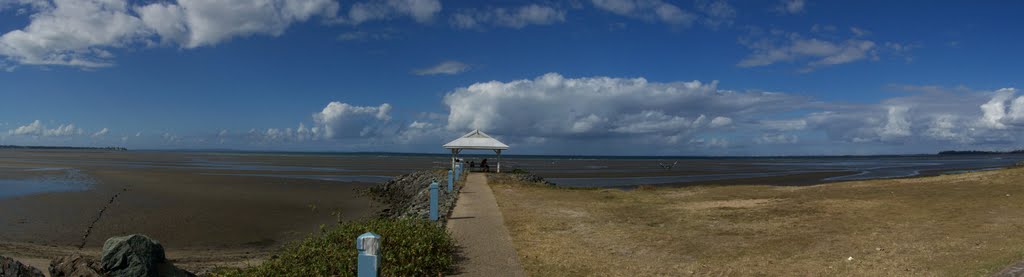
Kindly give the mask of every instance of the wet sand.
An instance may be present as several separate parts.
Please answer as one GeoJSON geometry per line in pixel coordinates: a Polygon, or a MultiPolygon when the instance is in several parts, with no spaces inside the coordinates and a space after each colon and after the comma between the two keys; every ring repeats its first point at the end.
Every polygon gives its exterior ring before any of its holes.
{"type": "Polygon", "coordinates": [[[375,215],[382,206],[359,194],[358,190],[373,184],[362,182],[343,182],[312,179],[257,176],[239,176],[239,174],[274,175],[282,174],[347,176],[373,174],[385,176],[413,170],[411,165],[430,166],[430,162],[393,159],[395,164],[406,166],[403,170],[371,170],[358,160],[323,157],[275,157],[271,155],[227,155],[202,153],[68,151],[0,151],[0,178],[31,179],[73,168],[88,178],[88,188],[82,191],[36,193],[0,199],[0,254],[29,259],[47,259],[58,255],[77,252],[97,256],[104,241],[110,237],[140,232],[162,242],[170,258],[184,264],[185,268],[194,269],[254,260],[285,243],[319,230],[321,224],[375,215]],[[206,164],[212,160],[234,164],[263,165],[255,168],[218,168],[214,164],[192,167],[196,160],[206,164]],[[302,169],[316,165],[321,169],[302,169]]]}

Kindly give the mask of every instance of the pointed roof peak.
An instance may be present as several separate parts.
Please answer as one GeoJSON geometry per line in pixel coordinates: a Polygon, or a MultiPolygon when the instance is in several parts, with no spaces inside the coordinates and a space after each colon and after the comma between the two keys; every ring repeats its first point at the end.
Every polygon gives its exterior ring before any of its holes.
{"type": "Polygon", "coordinates": [[[497,140],[476,128],[463,136],[448,143],[443,146],[444,148],[453,149],[472,149],[495,150],[503,150],[508,149],[509,146],[497,140]]]}
{"type": "Polygon", "coordinates": [[[492,138],[492,137],[483,132],[478,129],[474,129],[474,130],[462,136],[462,138],[492,138]]]}

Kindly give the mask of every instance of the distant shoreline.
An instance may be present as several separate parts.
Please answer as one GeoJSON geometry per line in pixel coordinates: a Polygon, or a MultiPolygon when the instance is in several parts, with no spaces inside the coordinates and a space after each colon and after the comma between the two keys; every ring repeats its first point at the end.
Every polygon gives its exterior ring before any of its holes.
{"type": "Polygon", "coordinates": [[[61,146],[32,146],[10,145],[0,145],[0,149],[19,149],[42,150],[96,150],[119,151],[127,151],[128,149],[124,147],[83,147],[61,146]]]}
{"type": "MultiPolygon", "coordinates": [[[[667,160],[678,159],[682,160],[721,159],[776,159],[799,158],[873,158],[896,157],[926,157],[960,155],[1011,155],[1024,154],[1024,150],[996,151],[968,150],[947,150],[935,153],[901,154],[852,155],[765,155],[731,156],[727,155],[717,156],[712,155],[704,156],[698,156],[682,155],[678,156],[662,155],[577,155],[555,154],[548,155],[544,154],[502,154],[508,158],[542,158],[565,159],[618,159],[629,160],[636,159],[667,160]]],[[[207,153],[254,154],[287,154],[310,155],[344,155],[355,156],[378,155],[441,157],[451,157],[449,153],[396,152],[376,151],[355,151],[351,152],[333,151],[292,151],[220,149],[132,149],[131,151],[154,152],[184,152],[207,153]]],[[[56,150],[94,150],[117,151],[129,151],[126,147],[85,147],[63,146],[0,145],[0,149],[56,150]]],[[[458,157],[488,157],[495,156],[491,153],[482,152],[461,154],[458,157]]]]}

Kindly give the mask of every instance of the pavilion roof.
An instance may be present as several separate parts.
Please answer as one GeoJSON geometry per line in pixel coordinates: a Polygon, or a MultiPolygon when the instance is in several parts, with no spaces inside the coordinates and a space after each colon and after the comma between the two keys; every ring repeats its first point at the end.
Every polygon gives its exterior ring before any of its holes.
{"type": "Polygon", "coordinates": [[[507,145],[486,134],[479,130],[473,130],[465,135],[446,144],[443,147],[447,149],[468,149],[491,150],[504,150],[509,148],[507,145]]]}

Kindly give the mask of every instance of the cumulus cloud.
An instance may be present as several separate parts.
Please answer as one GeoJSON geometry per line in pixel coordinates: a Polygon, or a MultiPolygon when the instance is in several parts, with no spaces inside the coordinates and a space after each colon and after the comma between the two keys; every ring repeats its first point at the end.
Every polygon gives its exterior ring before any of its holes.
{"type": "Polygon", "coordinates": [[[725,148],[730,146],[730,142],[724,138],[694,138],[689,140],[689,144],[704,148],[725,148]]]}
{"type": "MultiPolygon", "coordinates": [[[[320,140],[323,134],[321,127],[308,127],[303,123],[299,123],[298,128],[270,128],[263,130],[252,129],[244,135],[252,141],[263,143],[300,142],[313,141],[320,140]]],[[[232,136],[224,130],[218,134],[222,141],[227,137],[232,136]]]]}
{"type": "Polygon", "coordinates": [[[108,128],[104,128],[92,134],[92,137],[102,137],[109,133],[110,130],[108,128]]]}
{"type": "Polygon", "coordinates": [[[797,62],[805,64],[801,71],[806,72],[822,67],[843,64],[865,60],[876,60],[880,59],[878,43],[856,37],[843,40],[835,40],[828,37],[809,37],[796,33],[791,33],[778,30],[763,31],[755,28],[749,35],[740,38],[740,42],[753,52],[736,65],[742,67],[757,67],[770,65],[782,62],[792,63],[797,62]]]}
{"type": "Polygon", "coordinates": [[[396,38],[398,32],[394,29],[386,29],[374,32],[364,31],[356,31],[346,32],[338,35],[337,39],[343,41],[357,41],[362,42],[369,41],[373,41],[390,40],[396,38]]]}
{"type": "Polygon", "coordinates": [[[803,119],[790,119],[786,120],[760,120],[759,123],[762,128],[773,131],[787,131],[802,130],[807,127],[807,121],[803,119]]]}
{"type": "Polygon", "coordinates": [[[71,0],[56,0],[50,5],[35,6],[36,12],[32,15],[29,25],[22,29],[10,31],[0,36],[0,56],[19,64],[44,65],[66,65],[90,68],[110,66],[111,62],[106,58],[111,55],[103,49],[110,47],[124,47],[149,34],[141,20],[130,14],[127,1],[71,0]]]}
{"type": "Polygon", "coordinates": [[[727,117],[718,116],[711,120],[709,127],[715,128],[722,127],[729,125],[732,123],[732,119],[727,117]]]}
{"type": "MultiPolygon", "coordinates": [[[[984,104],[980,105],[980,107],[983,113],[983,117],[980,120],[980,124],[987,127],[997,129],[1004,129],[1008,127],[1004,124],[1004,120],[1010,120],[1011,118],[1007,117],[1007,101],[1011,99],[1016,90],[1011,88],[1005,88],[997,91],[995,96],[984,104]]],[[[1015,103],[1019,101],[1014,101],[1015,103]]]]}
{"type": "Polygon", "coordinates": [[[805,11],[806,0],[781,0],[774,9],[781,14],[799,14],[805,11]]]}
{"type": "Polygon", "coordinates": [[[322,131],[325,138],[362,137],[373,135],[382,128],[379,124],[390,120],[390,115],[391,105],[386,103],[376,107],[370,106],[356,106],[345,103],[335,101],[330,103],[320,112],[313,115],[313,118],[318,127],[323,129],[316,131],[318,132],[322,131]]]}
{"type": "Polygon", "coordinates": [[[529,25],[550,25],[556,23],[565,21],[565,11],[557,9],[553,7],[531,4],[512,9],[500,8],[495,8],[484,10],[463,10],[451,16],[450,23],[454,27],[462,29],[481,29],[487,26],[495,26],[519,29],[523,28],[529,25]]]}
{"type": "Polygon", "coordinates": [[[84,133],[83,129],[78,128],[73,124],[63,124],[51,129],[49,128],[39,120],[36,120],[27,125],[17,127],[17,128],[8,131],[8,135],[23,136],[62,137],[68,137],[76,135],[80,135],[84,133]]]}
{"type": "Polygon", "coordinates": [[[471,67],[464,63],[457,61],[446,61],[432,67],[414,70],[413,73],[417,75],[440,75],[438,74],[453,75],[458,74],[466,71],[471,67]]]}
{"type": "Polygon", "coordinates": [[[922,90],[917,87],[912,87],[907,90],[920,91],[920,94],[887,99],[875,105],[840,105],[834,104],[823,107],[824,111],[814,112],[803,118],[807,123],[807,130],[821,130],[833,140],[863,143],[890,143],[901,144],[913,141],[921,143],[933,142],[939,145],[943,142],[951,142],[985,144],[1003,144],[1015,142],[1024,130],[1016,125],[1021,118],[1014,115],[1014,111],[1024,110],[1024,96],[1017,96],[1016,89],[1008,88],[991,91],[971,91],[964,88],[946,89],[939,87],[926,87],[922,90]]]}
{"type": "Polygon", "coordinates": [[[676,141],[703,130],[732,125],[735,118],[747,118],[761,113],[798,108],[808,103],[806,98],[779,93],[761,92],[737,92],[717,89],[717,82],[704,83],[699,81],[666,83],[650,82],[643,78],[632,79],[604,77],[567,78],[555,73],[550,73],[531,80],[519,80],[507,82],[494,81],[476,84],[454,90],[445,96],[444,102],[450,110],[446,128],[452,131],[483,129],[494,133],[553,138],[586,137],[625,137],[642,136],[667,138],[676,137],[676,141]]]}
{"type": "Polygon", "coordinates": [[[888,113],[886,119],[886,124],[880,129],[879,134],[882,139],[888,139],[911,136],[910,123],[907,117],[908,107],[902,106],[888,106],[888,113]]]}
{"type": "Polygon", "coordinates": [[[316,15],[327,19],[334,18],[339,8],[337,2],[330,0],[238,0],[220,1],[184,0],[137,5],[130,4],[127,0],[55,0],[51,2],[20,1],[15,4],[31,7],[32,12],[28,26],[0,35],[0,56],[16,64],[39,65],[58,65],[91,68],[112,66],[114,54],[108,50],[138,45],[169,44],[187,48],[213,45],[232,38],[259,35],[279,36],[293,23],[308,20],[316,15]]]}
{"type": "Polygon", "coordinates": [[[1024,133],[1024,97],[1014,89],[976,91],[967,89],[917,86],[906,88],[915,94],[885,99],[875,104],[847,104],[816,101],[797,95],[768,92],[738,92],[719,89],[716,82],[650,82],[642,78],[587,77],[569,78],[552,72],[534,79],[477,83],[448,93],[443,100],[449,111],[446,124],[436,126],[452,132],[481,129],[510,138],[513,143],[542,144],[580,142],[650,145],[675,145],[698,148],[725,147],[732,149],[743,146],[744,140],[736,141],[727,138],[747,137],[752,145],[786,144],[808,144],[827,145],[838,142],[856,145],[899,146],[898,151],[934,151],[952,148],[948,143],[1013,146],[1024,133]]]}
{"type": "Polygon", "coordinates": [[[328,19],[335,17],[340,7],[334,0],[250,0],[209,1],[197,0],[179,0],[177,4],[155,3],[135,8],[147,28],[159,35],[160,39],[165,42],[172,42],[185,48],[192,48],[213,45],[232,38],[259,35],[279,36],[293,23],[306,21],[315,16],[321,16],[328,19]]]}
{"type": "Polygon", "coordinates": [[[799,137],[795,135],[790,135],[782,133],[766,133],[754,139],[755,144],[794,144],[799,142],[799,137]]]}
{"type": "Polygon", "coordinates": [[[701,20],[703,24],[713,29],[715,29],[721,26],[727,26],[732,25],[737,13],[735,8],[726,1],[724,0],[700,0],[696,2],[696,9],[705,15],[701,20]]]}
{"type": "Polygon", "coordinates": [[[697,18],[696,14],[684,10],[675,5],[659,0],[592,0],[592,4],[599,9],[619,15],[653,22],[658,21],[672,25],[687,26],[691,25],[697,18]]]}
{"type": "Polygon", "coordinates": [[[354,3],[348,13],[348,18],[342,21],[355,25],[374,20],[384,20],[391,19],[402,16],[411,16],[416,22],[423,23],[431,22],[434,18],[442,9],[442,4],[437,0],[388,0],[384,1],[375,1],[354,3]]]}

